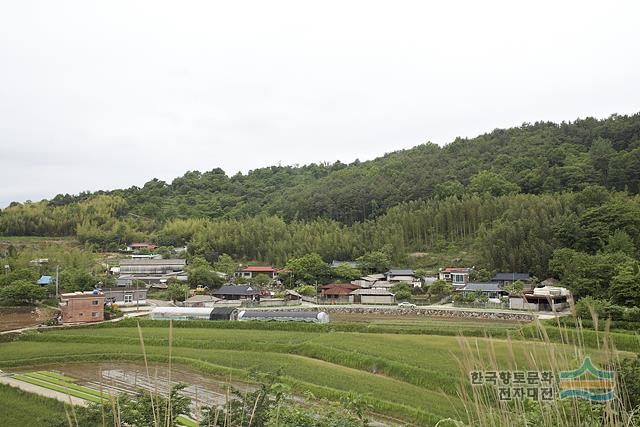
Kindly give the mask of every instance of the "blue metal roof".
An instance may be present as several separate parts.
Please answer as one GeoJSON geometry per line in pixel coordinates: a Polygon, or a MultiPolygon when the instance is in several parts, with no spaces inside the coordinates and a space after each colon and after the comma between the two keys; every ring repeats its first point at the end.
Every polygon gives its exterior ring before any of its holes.
{"type": "Polygon", "coordinates": [[[37,282],[38,285],[47,285],[51,284],[52,278],[51,276],[46,276],[44,275],[40,277],[37,282]]]}

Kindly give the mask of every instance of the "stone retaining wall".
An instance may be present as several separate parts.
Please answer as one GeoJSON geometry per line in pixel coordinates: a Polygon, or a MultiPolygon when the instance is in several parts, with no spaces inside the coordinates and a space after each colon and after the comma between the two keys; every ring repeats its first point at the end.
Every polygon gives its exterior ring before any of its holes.
{"type": "Polygon", "coordinates": [[[419,308],[405,309],[394,307],[358,307],[334,305],[326,305],[328,306],[308,307],[291,307],[286,309],[289,311],[323,311],[329,313],[370,314],[395,316],[402,315],[448,318],[460,318],[490,320],[499,320],[528,322],[534,320],[537,316],[533,314],[518,312],[496,311],[488,311],[465,309],[467,310],[428,308],[419,308]]]}

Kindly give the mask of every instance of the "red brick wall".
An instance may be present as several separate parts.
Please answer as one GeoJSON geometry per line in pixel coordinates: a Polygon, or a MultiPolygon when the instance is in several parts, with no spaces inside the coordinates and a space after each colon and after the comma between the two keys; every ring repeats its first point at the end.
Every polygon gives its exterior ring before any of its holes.
{"type": "Polygon", "coordinates": [[[104,320],[104,307],[105,297],[103,296],[84,295],[71,297],[66,299],[66,304],[62,303],[60,307],[62,312],[63,323],[95,322],[104,320]]]}

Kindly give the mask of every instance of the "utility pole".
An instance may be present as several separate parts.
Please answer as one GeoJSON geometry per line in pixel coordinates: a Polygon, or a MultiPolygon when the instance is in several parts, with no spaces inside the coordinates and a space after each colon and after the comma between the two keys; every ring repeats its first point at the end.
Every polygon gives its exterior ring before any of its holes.
{"type": "Polygon", "coordinates": [[[57,265],[56,268],[56,300],[59,296],[59,265],[57,265]]]}

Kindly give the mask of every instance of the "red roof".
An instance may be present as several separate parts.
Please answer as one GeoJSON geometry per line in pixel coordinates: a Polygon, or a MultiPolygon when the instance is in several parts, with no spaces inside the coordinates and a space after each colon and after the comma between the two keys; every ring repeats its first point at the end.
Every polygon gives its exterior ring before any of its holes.
{"type": "Polygon", "coordinates": [[[143,243],[135,242],[137,243],[132,243],[127,246],[131,247],[135,247],[150,248],[158,248],[158,246],[153,244],[143,243]]]}
{"type": "Polygon", "coordinates": [[[468,268],[460,267],[447,267],[449,268],[445,268],[442,270],[446,272],[459,271],[464,271],[468,270],[468,268]]]}
{"type": "Polygon", "coordinates": [[[270,266],[248,266],[238,271],[243,272],[276,272],[276,269],[270,266]]]}
{"type": "Polygon", "coordinates": [[[323,289],[321,293],[323,295],[349,295],[352,291],[353,290],[345,287],[338,286],[334,286],[326,289],[323,289]]]}

